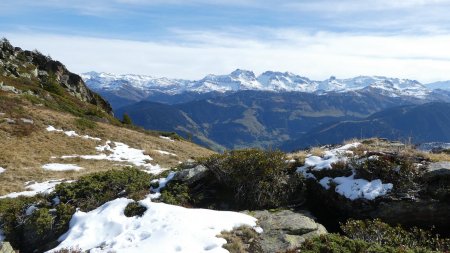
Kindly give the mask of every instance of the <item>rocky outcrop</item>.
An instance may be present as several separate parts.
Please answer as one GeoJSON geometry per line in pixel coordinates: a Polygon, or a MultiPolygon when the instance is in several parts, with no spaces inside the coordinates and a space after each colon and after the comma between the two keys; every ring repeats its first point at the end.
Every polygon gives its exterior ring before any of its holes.
{"type": "MultiPolygon", "coordinates": [[[[328,228],[337,228],[339,223],[349,218],[358,219],[368,219],[379,218],[388,223],[395,225],[400,224],[407,227],[417,226],[423,228],[435,227],[437,232],[446,235],[450,234],[448,230],[450,226],[450,162],[431,163],[423,159],[419,163],[419,157],[412,156],[408,158],[416,161],[401,173],[394,172],[393,176],[400,175],[398,179],[392,178],[390,182],[386,174],[383,181],[393,183],[393,189],[385,195],[380,196],[374,199],[358,198],[353,200],[337,193],[333,184],[328,187],[324,187],[322,178],[329,176],[326,171],[321,171],[322,174],[311,172],[316,176],[308,179],[308,201],[313,211],[328,228]]],[[[406,164],[405,157],[389,154],[386,159],[395,159],[406,164]]],[[[385,172],[375,172],[379,167],[373,167],[371,173],[387,173],[385,172]]],[[[392,170],[402,170],[399,165],[392,170]]],[[[329,173],[336,173],[336,168],[329,173]]],[[[363,174],[359,171],[358,177],[363,174]]]]}
{"type": "Polygon", "coordinates": [[[279,252],[300,247],[305,240],[317,235],[326,234],[327,232],[324,226],[316,222],[309,212],[305,211],[297,211],[288,210],[272,211],[264,210],[262,211],[251,211],[246,213],[258,219],[258,224],[263,230],[258,239],[259,248],[260,248],[262,252],[279,252]]]}
{"type": "MultiPolygon", "coordinates": [[[[82,101],[98,106],[108,113],[112,114],[112,109],[108,102],[92,91],[87,87],[81,77],[69,71],[61,62],[53,60],[49,56],[45,56],[37,51],[27,51],[17,47],[13,47],[6,39],[0,40],[0,75],[18,78],[23,78],[37,81],[42,84],[46,82],[50,79],[53,79],[68,92],[68,93],[82,101]]],[[[5,84],[4,84],[2,89],[9,87],[5,84]]]]}

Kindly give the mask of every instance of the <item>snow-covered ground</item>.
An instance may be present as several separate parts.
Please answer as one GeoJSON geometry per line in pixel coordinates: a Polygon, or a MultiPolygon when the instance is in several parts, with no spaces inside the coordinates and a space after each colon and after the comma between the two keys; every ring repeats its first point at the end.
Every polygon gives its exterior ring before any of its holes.
{"type": "Polygon", "coordinates": [[[79,247],[83,250],[90,250],[90,252],[125,252],[129,253],[138,252],[162,252],[166,253],[175,252],[197,253],[206,252],[210,253],[227,252],[222,246],[227,240],[216,237],[223,231],[228,231],[241,225],[256,226],[256,219],[250,216],[235,212],[217,211],[205,209],[192,209],[161,203],[153,203],[149,197],[139,202],[148,209],[142,217],[125,217],[124,212],[125,207],[133,200],[121,198],[106,203],[93,211],[85,212],[77,211],[72,218],[69,231],[60,238],[61,244],[50,252],[64,248],[79,247]]]}
{"type": "Polygon", "coordinates": [[[41,167],[45,170],[56,171],[78,171],[84,168],[78,166],[74,164],[67,164],[53,163],[49,163],[51,164],[46,164],[41,167]]]}
{"type": "MultiPolygon", "coordinates": [[[[370,181],[363,179],[355,179],[355,171],[353,174],[347,177],[340,177],[332,178],[328,177],[322,178],[319,182],[325,189],[329,189],[332,181],[336,186],[335,191],[339,194],[349,199],[353,200],[362,198],[372,200],[380,196],[386,195],[394,186],[390,183],[385,184],[379,179],[377,179],[370,181]]],[[[305,160],[305,165],[297,169],[297,172],[302,173],[307,178],[311,178],[316,179],[311,171],[327,170],[332,168],[332,164],[340,161],[345,162],[347,161],[346,154],[353,154],[349,149],[359,146],[361,143],[351,143],[332,150],[326,151],[323,157],[309,155],[305,160]]]]}
{"type": "Polygon", "coordinates": [[[38,194],[48,194],[52,192],[55,188],[55,186],[63,182],[62,180],[49,180],[51,181],[40,182],[42,183],[32,182],[27,182],[26,184],[27,186],[25,187],[28,191],[10,193],[6,195],[0,196],[0,200],[2,198],[15,198],[19,196],[34,196],[38,194]]]}
{"type": "MultiPolygon", "coordinates": [[[[121,142],[113,142],[108,140],[104,145],[97,146],[96,150],[100,153],[92,155],[67,155],[60,157],[64,159],[79,158],[89,160],[105,160],[128,163],[139,167],[143,167],[148,173],[157,174],[165,170],[158,165],[159,164],[153,165],[148,161],[154,160],[149,155],[145,155],[143,150],[133,148],[121,142]]],[[[92,137],[87,135],[81,136],[74,131],[65,131],[61,129],[57,129],[50,125],[45,129],[49,132],[60,132],[70,137],[78,137],[97,141],[101,141],[101,138],[92,137]]],[[[50,166],[44,165],[48,167],[49,170],[78,170],[82,168],[75,165],[70,164],[65,167],[61,164],[59,165],[55,164],[50,166]],[[74,168],[78,167],[78,169],[74,168]]],[[[176,154],[160,150],[156,150],[162,154],[176,156],[176,154]]],[[[165,137],[166,140],[173,141],[169,137],[165,137]]]]}

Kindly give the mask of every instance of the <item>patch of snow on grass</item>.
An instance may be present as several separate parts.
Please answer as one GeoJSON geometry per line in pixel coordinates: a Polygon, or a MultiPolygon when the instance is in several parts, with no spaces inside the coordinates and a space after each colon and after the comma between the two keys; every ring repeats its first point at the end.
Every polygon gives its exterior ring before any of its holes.
{"type": "Polygon", "coordinates": [[[178,156],[174,153],[172,153],[167,151],[159,150],[154,150],[157,152],[163,155],[178,156]]]}
{"type": "Polygon", "coordinates": [[[49,252],[65,248],[80,247],[83,251],[98,252],[125,252],[129,253],[140,252],[177,252],[216,253],[229,252],[221,247],[226,243],[225,239],[216,237],[223,231],[229,231],[242,225],[256,227],[256,219],[247,215],[235,212],[210,210],[206,209],[190,209],[178,206],[151,202],[149,197],[139,202],[148,209],[142,217],[126,217],[123,210],[133,200],[121,198],[108,202],[96,209],[86,213],[78,210],[71,219],[69,231],[59,238],[60,245],[49,252]]]}
{"type": "MultiPolygon", "coordinates": [[[[29,184],[25,187],[28,191],[18,192],[14,192],[6,195],[0,196],[0,200],[2,198],[15,198],[19,196],[34,196],[38,194],[48,194],[52,192],[54,190],[55,186],[63,182],[62,180],[49,180],[51,181],[47,181],[39,183],[33,182],[35,183],[29,182],[25,184],[29,184]]],[[[69,182],[71,181],[66,181],[69,182]]]]}
{"type": "Polygon", "coordinates": [[[46,164],[41,167],[45,170],[56,171],[78,171],[84,168],[78,166],[74,164],[67,164],[53,163],[49,163],[51,164],[46,164]]]}
{"type": "Polygon", "coordinates": [[[100,138],[92,137],[88,135],[81,136],[74,131],[65,131],[61,129],[56,129],[56,128],[52,126],[49,126],[45,129],[49,132],[62,132],[66,135],[70,137],[79,137],[84,139],[88,139],[97,141],[101,141],[101,139],[100,138]]]}
{"type": "Polygon", "coordinates": [[[132,148],[125,144],[120,142],[115,142],[107,141],[105,145],[100,145],[96,147],[96,150],[101,153],[94,155],[68,155],[60,157],[64,159],[76,158],[80,158],[88,160],[106,160],[120,162],[125,162],[143,168],[150,173],[157,174],[165,170],[158,165],[153,165],[148,162],[153,160],[149,155],[145,155],[143,150],[132,148]]]}
{"type": "Polygon", "coordinates": [[[162,139],[167,140],[171,142],[174,142],[174,140],[169,137],[163,136],[158,136],[162,139]]]}
{"type": "Polygon", "coordinates": [[[0,174],[6,171],[5,170],[3,167],[0,167],[0,174]]]}

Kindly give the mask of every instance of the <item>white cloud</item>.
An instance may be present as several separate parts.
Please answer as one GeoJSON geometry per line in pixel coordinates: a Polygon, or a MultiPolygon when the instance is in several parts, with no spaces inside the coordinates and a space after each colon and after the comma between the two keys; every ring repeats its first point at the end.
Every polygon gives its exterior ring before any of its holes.
{"type": "Polygon", "coordinates": [[[360,75],[382,75],[414,79],[424,82],[440,80],[450,80],[450,52],[447,47],[450,43],[450,35],[406,36],[387,36],[320,33],[311,34],[295,30],[266,30],[266,36],[276,39],[257,39],[253,36],[245,36],[240,34],[193,31],[179,31],[175,34],[177,43],[159,42],[144,42],[83,37],[76,37],[41,34],[6,34],[13,44],[29,49],[37,48],[42,52],[65,63],[71,70],[79,73],[93,70],[117,73],[132,73],[181,78],[198,79],[209,73],[225,74],[237,68],[251,69],[258,73],[269,70],[289,71],[316,79],[324,79],[332,75],[340,77],[350,77],[360,75]]]}

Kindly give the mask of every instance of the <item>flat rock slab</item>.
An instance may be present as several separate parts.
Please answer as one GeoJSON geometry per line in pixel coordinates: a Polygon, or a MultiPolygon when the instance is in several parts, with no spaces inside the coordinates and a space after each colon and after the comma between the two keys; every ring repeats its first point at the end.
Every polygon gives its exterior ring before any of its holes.
{"type": "Polygon", "coordinates": [[[259,226],[263,228],[263,232],[260,236],[260,243],[262,252],[277,252],[281,250],[286,250],[299,247],[305,240],[311,237],[327,233],[325,227],[320,224],[315,222],[312,216],[307,212],[296,212],[289,210],[273,211],[264,210],[262,211],[251,211],[246,213],[258,219],[259,226]]]}
{"type": "Polygon", "coordinates": [[[424,175],[424,178],[429,179],[443,178],[447,178],[450,179],[450,162],[435,162],[437,163],[432,163],[428,165],[427,171],[424,175]]]}

